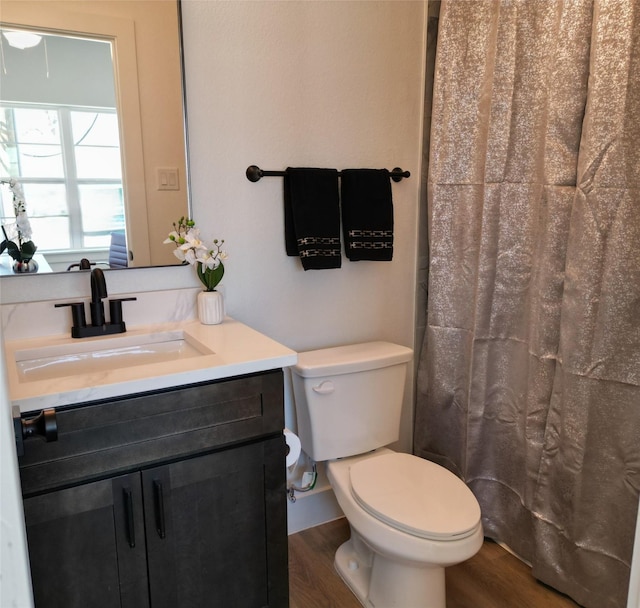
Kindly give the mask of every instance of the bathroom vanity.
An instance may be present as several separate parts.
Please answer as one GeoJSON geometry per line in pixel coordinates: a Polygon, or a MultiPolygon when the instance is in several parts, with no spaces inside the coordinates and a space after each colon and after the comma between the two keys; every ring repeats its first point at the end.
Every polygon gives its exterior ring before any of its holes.
{"type": "MultiPolygon", "coordinates": [[[[136,336],[159,335],[176,336],[191,343],[200,352],[186,360],[156,361],[85,372],[53,379],[25,378],[19,364],[28,356],[59,354],[62,359],[78,344],[61,337],[7,343],[5,350],[10,387],[19,427],[44,408],[50,409],[55,431],[48,442],[40,437],[25,438],[19,463],[33,587],[36,608],[111,608],[197,608],[201,606],[283,607],[288,605],[285,457],[282,367],[295,363],[296,353],[231,319],[218,326],[203,326],[195,322],[136,330],[127,339],[136,343],[136,336]]],[[[100,350],[105,340],[80,341],[89,352],[100,350]]]]}

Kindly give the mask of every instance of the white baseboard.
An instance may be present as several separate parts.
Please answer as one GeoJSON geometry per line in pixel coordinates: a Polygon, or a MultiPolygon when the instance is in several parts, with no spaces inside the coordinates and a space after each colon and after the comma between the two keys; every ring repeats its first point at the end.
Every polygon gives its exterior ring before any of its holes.
{"type": "Polygon", "coordinates": [[[333,491],[328,483],[324,483],[305,493],[296,492],[296,502],[287,501],[288,507],[287,513],[288,521],[288,534],[292,534],[340,518],[344,516],[335,498],[333,491]]]}

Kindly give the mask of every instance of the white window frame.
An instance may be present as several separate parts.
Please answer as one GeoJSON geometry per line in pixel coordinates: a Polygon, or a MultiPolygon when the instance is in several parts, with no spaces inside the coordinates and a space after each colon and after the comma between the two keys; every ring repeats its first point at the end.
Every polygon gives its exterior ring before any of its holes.
{"type": "MultiPolygon", "coordinates": [[[[1,102],[0,107],[11,109],[31,109],[56,112],[58,116],[60,129],[60,148],[62,157],[63,177],[25,177],[21,175],[5,176],[17,178],[22,184],[50,184],[61,185],[65,187],[67,207],[67,214],[69,222],[69,240],[70,246],[66,248],[44,249],[40,248],[40,252],[81,252],[89,249],[84,243],[84,239],[87,234],[95,235],[100,233],[88,233],[83,230],[82,211],[80,203],[80,186],[85,185],[103,185],[116,186],[123,190],[123,179],[109,178],[79,178],[77,174],[77,167],[75,150],[76,146],[73,138],[71,116],[72,112],[91,112],[117,115],[116,108],[104,108],[79,106],[27,103],[1,102]]],[[[23,141],[3,142],[3,145],[19,147],[23,141]]],[[[111,232],[113,228],[107,228],[102,233],[106,236],[111,232]]],[[[40,215],[37,217],[57,217],[52,215],[40,215]]],[[[27,199],[27,213],[30,213],[27,199]]]]}

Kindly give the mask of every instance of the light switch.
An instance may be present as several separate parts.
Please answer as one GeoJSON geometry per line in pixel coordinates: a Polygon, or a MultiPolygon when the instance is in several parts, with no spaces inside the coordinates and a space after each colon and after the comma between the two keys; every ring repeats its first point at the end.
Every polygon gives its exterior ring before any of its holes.
{"type": "Polygon", "coordinates": [[[179,175],[178,168],[157,168],[157,190],[180,190],[179,181],[179,175]]]}

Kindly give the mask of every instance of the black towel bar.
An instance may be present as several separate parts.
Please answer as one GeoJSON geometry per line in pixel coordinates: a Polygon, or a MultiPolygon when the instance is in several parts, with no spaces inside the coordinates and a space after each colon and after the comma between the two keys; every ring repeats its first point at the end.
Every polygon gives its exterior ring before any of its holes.
{"type": "MultiPolygon", "coordinates": [[[[246,169],[246,176],[249,181],[254,182],[258,182],[262,177],[281,176],[285,176],[287,171],[271,171],[263,170],[253,164],[246,169]]],[[[400,168],[395,167],[390,173],[391,179],[395,182],[399,182],[404,178],[410,178],[410,171],[404,171],[400,168]]],[[[338,171],[338,175],[342,174],[338,171]]]]}

